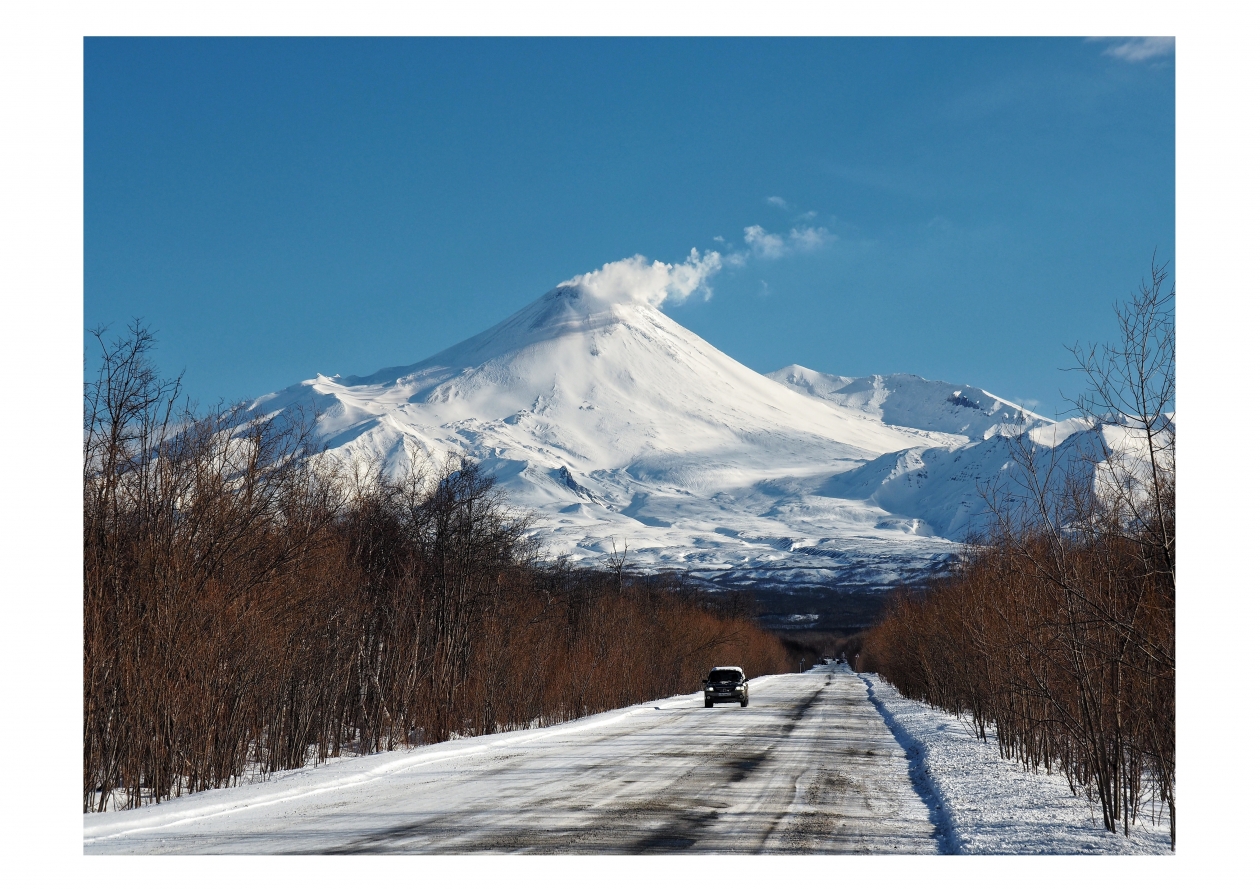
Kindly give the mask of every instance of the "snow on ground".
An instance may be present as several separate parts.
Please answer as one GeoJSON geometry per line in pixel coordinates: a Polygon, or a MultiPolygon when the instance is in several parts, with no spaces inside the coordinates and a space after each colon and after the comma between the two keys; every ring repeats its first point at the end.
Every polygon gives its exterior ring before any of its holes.
{"type": "Polygon", "coordinates": [[[635,707],[594,715],[552,727],[512,731],[493,735],[458,739],[432,745],[401,749],[364,756],[347,755],[330,759],[321,764],[273,773],[265,778],[248,780],[237,786],[209,790],[137,809],[84,814],[83,819],[85,849],[103,840],[114,840],[156,829],[170,829],[194,822],[249,812],[258,812],[336,793],[364,789],[402,773],[432,765],[496,753],[523,744],[554,741],[578,733],[604,730],[635,714],[641,708],[635,707]]]}
{"type": "Polygon", "coordinates": [[[1150,818],[1132,827],[1130,838],[1103,829],[1101,815],[1083,796],[1073,796],[1063,775],[1025,771],[1020,763],[1002,758],[995,741],[983,742],[976,738],[967,724],[949,714],[905,697],[876,674],[858,674],[866,684],[870,698],[909,755],[914,779],[938,801],[951,852],[969,854],[1170,854],[1169,827],[1166,815],[1156,825],[1150,818]]]}
{"type": "Polygon", "coordinates": [[[834,669],[753,679],[750,707],[704,707],[702,694],[683,695],[553,727],[456,741],[291,772],[264,783],[203,793],[139,810],[83,815],[83,850],[87,854],[348,852],[441,854],[499,852],[609,854],[691,852],[757,853],[857,852],[934,854],[941,851],[940,830],[909,776],[905,754],[876,711],[857,676],[834,669]]]}
{"type": "Polygon", "coordinates": [[[751,707],[704,708],[701,694],[682,695],[557,725],[352,758],[275,775],[268,781],[201,793],[138,810],[83,815],[83,851],[88,854],[346,852],[407,853],[688,853],[1168,854],[1167,823],[1140,826],[1131,838],[1107,833],[1060,776],[1029,772],[999,756],[996,744],[979,742],[960,720],[903,697],[874,674],[855,674],[845,665],[826,665],[804,673],[762,677],[751,682],[751,707]]]}

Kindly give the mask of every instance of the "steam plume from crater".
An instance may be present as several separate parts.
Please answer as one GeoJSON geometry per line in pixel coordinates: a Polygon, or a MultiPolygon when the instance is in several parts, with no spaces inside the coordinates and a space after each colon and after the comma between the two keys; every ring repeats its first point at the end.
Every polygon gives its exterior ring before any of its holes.
{"type": "Polygon", "coordinates": [[[658,307],[667,301],[681,302],[699,290],[707,300],[711,292],[707,282],[722,266],[721,256],[716,251],[708,251],[702,255],[693,247],[686,261],[674,264],[655,261],[649,263],[644,256],[638,255],[606,264],[600,269],[580,275],[563,282],[558,286],[576,288],[589,298],[610,304],[635,303],[658,307]]]}

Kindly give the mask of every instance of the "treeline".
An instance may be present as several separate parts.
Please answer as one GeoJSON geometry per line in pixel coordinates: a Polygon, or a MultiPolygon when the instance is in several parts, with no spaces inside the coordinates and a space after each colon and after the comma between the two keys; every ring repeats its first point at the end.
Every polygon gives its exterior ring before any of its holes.
{"type": "Polygon", "coordinates": [[[884,620],[867,634],[855,666],[879,672],[907,696],[971,719],[979,738],[992,732],[1004,756],[1066,775],[1074,790],[1082,790],[1098,802],[1105,828],[1127,830],[1143,813],[1154,820],[1166,813],[1175,832],[1175,720],[1174,605],[1172,589],[1150,573],[1148,556],[1124,540],[1058,548],[1058,542],[1030,535],[992,541],[971,551],[964,569],[924,593],[903,595],[890,608],[884,620]]]}
{"type": "Polygon", "coordinates": [[[1175,843],[1175,523],[1174,519],[1173,334],[1170,295],[1162,296],[1163,270],[1153,269],[1151,282],[1126,306],[1117,309],[1124,341],[1117,347],[1076,352],[1092,386],[1079,405],[1086,416],[1112,427],[1105,451],[1049,457],[1025,437],[1012,448],[1019,488],[988,492],[994,520],[986,536],[969,546],[952,577],[894,599],[881,623],[866,634],[855,660],[858,669],[878,671],[908,696],[970,718],[979,737],[994,734],[1003,754],[1034,768],[1057,769],[1098,804],[1106,829],[1127,831],[1135,819],[1167,817],[1175,843]]]}
{"type": "Polygon", "coordinates": [[[466,459],[433,466],[418,460],[399,478],[370,465],[347,471],[320,456],[309,419],[295,413],[264,417],[236,408],[202,412],[178,404],[179,382],[161,379],[150,357],[154,338],[138,323],[126,335],[102,346],[101,372],[86,392],[84,443],[84,811],[135,806],[337,756],[552,723],[696,688],[714,663],[742,663],[750,676],[790,669],[781,643],[757,627],[740,602],[704,596],[676,577],[627,577],[619,569],[599,572],[539,560],[524,518],[507,509],[489,477],[466,459]]]}

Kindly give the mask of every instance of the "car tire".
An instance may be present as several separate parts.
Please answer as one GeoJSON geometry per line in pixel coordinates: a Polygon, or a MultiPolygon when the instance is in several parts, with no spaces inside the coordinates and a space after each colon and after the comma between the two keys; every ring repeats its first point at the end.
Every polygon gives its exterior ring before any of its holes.
{"type": "Polygon", "coordinates": [[[749,700],[747,696],[741,700],[741,708],[745,708],[749,706],[749,700]]]}
{"type": "Polygon", "coordinates": [[[711,700],[707,699],[705,701],[705,707],[707,708],[711,708],[713,707],[713,703],[711,700]]]}

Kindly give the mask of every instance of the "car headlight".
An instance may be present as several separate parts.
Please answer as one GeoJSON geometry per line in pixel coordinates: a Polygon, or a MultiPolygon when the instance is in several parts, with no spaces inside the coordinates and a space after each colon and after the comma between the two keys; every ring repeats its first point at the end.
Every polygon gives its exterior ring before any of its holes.
{"type": "Polygon", "coordinates": [[[705,689],[708,692],[713,692],[714,690],[714,688],[710,686],[705,689]]]}

